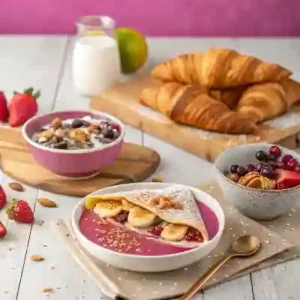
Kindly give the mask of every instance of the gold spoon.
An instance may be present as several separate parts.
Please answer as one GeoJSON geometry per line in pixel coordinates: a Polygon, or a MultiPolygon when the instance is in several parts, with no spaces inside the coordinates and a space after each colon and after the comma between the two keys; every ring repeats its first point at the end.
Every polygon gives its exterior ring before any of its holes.
{"type": "Polygon", "coordinates": [[[260,240],[256,236],[250,235],[246,235],[241,237],[232,243],[231,248],[227,254],[217,263],[210,269],[199,279],[192,285],[189,289],[179,300],[190,300],[203,286],[227,261],[234,257],[246,257],[254,255],[260,247],[260,240]]]}

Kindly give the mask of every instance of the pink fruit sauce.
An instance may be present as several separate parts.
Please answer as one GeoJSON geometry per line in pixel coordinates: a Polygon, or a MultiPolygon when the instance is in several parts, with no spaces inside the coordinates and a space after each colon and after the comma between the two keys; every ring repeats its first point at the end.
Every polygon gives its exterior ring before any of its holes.
{"type": "MultiPolygon", "coordinates": [[[[194,247],[188,247],[181,245],[170,244],[160,241],[155,237],[133,231],[120,224],[116,224],[102,219],[92,210],[85,210],[83,212],[79,222],[79,226],[82,233],[86,238],[102,247],[115,251],[128,254],[142,255],[149,256],[174,254],[192,249],[194,247]]],[[[214,212],[207,206],[199,202],[197,204],[207,228],[210,240],[218,233],[219,227],[218,220],[214,212]]]]}

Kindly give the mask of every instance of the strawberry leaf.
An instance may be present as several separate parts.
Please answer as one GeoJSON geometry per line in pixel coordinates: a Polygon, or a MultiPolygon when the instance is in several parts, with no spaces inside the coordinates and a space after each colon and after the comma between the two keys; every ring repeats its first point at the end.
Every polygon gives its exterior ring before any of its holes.
{"type": "Polygon", "coordinates": [[[24,89],[24,94],[27,94],[32,96],[34,89],[31,87],[29,88],[25,90],[24,89]]]}
{"type": "Polygon", "coordinates": [[[36,91],[33,95],[34,98],[37,99],[39,98],[41,94],[40,90],[36,91]]]}

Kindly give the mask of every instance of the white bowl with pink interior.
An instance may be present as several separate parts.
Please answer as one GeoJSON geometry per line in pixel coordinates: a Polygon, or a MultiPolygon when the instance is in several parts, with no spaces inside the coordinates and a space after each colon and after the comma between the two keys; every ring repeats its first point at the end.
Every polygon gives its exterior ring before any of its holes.
{"type": "MultiPolygon", "coordinates": [[[[186,250],[177,250],[173,252],[173,248],[166,248],[165,245],[161,246],[156,244],[155,248],[152,248],[149,255],[150,248],[146,249],[150,245],[139,245],[139,254],[126,253],[121,250],[117,251],[98,243],[96,239],[101,240],[106,233],[97,228],[97,221],[98,215],[89,218],[86,214],[85,201],[85,197],[77,204],[72,213],[72,226],[76,237],[84,249],[95,258],[101,261],[118,268],[141,272],[163,272],[181,268],[194,263],[207,256],[217,245],[223,233],[225,220],[223,211],[217,200],[208,194],[196,188],[184,186],[192,191],[207,229],[209,236],[209,240],[200,244],[196,247],[186,250]],[[91,234],[83,234],[83,232],[89,232],[90,230],[91,234]],[[95,239],[92,238],[95,233],[95,239]]],[[[147,183],[145,182],[114,186],[96,191],[87,196],[96,195],[107,194],[137,190],[154,190],[167,188],[176,185],[171,183],[147,183]]]]}

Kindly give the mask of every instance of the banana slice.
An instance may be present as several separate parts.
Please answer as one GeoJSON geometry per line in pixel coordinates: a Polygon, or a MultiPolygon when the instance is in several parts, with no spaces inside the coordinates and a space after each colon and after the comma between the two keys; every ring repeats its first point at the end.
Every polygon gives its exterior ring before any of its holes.
{"type": "Polygon", "coordinates": [[[103,218],[108,218],[117,216],[123,209],[123,207],[121,201],[105,200],[100,200],[96,205],[94,212],[103,218]]]}
{"type": "Polygon", "coordinates": [[[129,212],[131,208],[132,208],[136,205],[134,205],[126,200],[127,199],[124,199],[122,200],[123,210],[129,212]]]}
{"type": "Polygon", "coordinates": [[[166,226],[161,233],[161,237],[166,240],[173,241],[182,241],[185,236],[188,230],[188,226],[184,225],[174,224],[170,224],[166,226]]]}
{"type": "Polygon", "coordinates": [[[149,227],[155,223],[156,219],[156,215],[140,207],[136,206],[129,210],[128,220],[129,224],[135,227],[140,228],[145,228],[149,227]]]}

